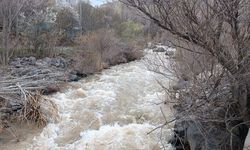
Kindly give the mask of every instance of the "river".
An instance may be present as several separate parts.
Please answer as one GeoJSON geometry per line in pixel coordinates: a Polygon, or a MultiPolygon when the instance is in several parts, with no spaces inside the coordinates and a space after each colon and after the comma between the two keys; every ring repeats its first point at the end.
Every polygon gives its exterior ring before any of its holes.
{"type": "MultiPolygon", "coordinates": [[[[171,117],[171,110],[166,104],[162,103],[166,98],[165,93],[157,81],[168,83],[168,80],[162,76],[148,70],[145,64],[145,60],[150,59],[156,54],[148,50],[146,55],[143,59],[128,63],[112,67],[98,74],[89,77],[77,82],[68,84],[67,89],[48,97],[58,105],[59,120],[48,124],[39,134],[20,142],[13,147],[16,149],[41,150],[157,150],[164,149],[168,150],[172,149],[171,145],[166,142],[172,135],[171,126],[159,129],[149,134],[148,133],[165,122],[165,117],[171,117]]],[[[4,149],[14,149],[8,146],[4,149]]]]}
{"type": "MultiPolygon", "coordinates": [[[[145,57],[140,60],[112,67],[97,74],[84,79],[78,82],[68,83],[67,88],[64,90],[48,97],[47,98],[53,101],[58,107],[58,117],[57,121],[52,121],[42,130],[32,125],[16,124],[16,132],[19,134],[16,141],[8,131],[0,138],[0,149],[7,150],[173,150],[173,147],[166,142],[173,136],[172,128],[173,124],[147,134],[164,123],[166,119],[170,119],[172,115],[169,104],[161,103],[167,99],[165,92],[159,84],[159,82],[167,86],[170,80],[160,75],[148,70],[148,61],[155,66],[159,67],[162,62],[162,58],[166,60],[164,53],[155,53],[150,50],[145,50],[145,57]]],[[[244,150],[248,150],[250,146],[250,133],[245,144],[244,150]]]]}

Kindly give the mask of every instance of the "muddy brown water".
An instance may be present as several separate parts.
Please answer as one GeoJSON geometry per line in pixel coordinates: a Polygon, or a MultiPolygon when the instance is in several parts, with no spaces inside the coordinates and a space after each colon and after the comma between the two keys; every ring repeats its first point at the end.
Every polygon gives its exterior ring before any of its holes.
{"type": "MultiPolygon", "coordinates": [[[[60,92],[48,97],[58,105],[59,111],[59,120],[48,124],[45,128],[40,129],[32,125],[23,124],[22,126],[16,125],[16,131],[17,138],[15,138],[7,132],[0,135],[0,149],[3,150],[159,150],[164,149],[169,150],[173,149],[167,141],[172,135],[171,125],[166,127],[161,130],[157,130],[150,134],[146,134],[166,121],[162,114],[161,109],[167,118],[171,118],[171,108],[163,104],[157,104],[167,99],[164,91],[156,80],[163,82],[168,83],[168,79],[148,70],[143,59],[131,63],[116,66],[104,71],[100,74],[92,76],[75,83],[69,83],[67,90],[60,92]]],[[[152,58],[155,53],[148,52],[145,58],[152,58]]]]}
{"type": "MultiPolygon", "coordinates": [[[[157,104],[166,98],[164,91],[156,80],[168,80],[148,70],[143,59],[126,64],[118,65],[106,70],[99,74],[95,75],[74,83],[69,83],[67,90],[60,92],[48,97],[58,105],[59,113],[59,120],[48,124],[44,129],[39,129],[25,125],[21,126],[22,130],[18,131],[18,140],[11,140],[5,137],[5,139],[1,138],[0,149],[7,150],[84,150],[151,150],[172,149],[170,145],[166,142],[172,135],[171,127],[167,127],[161,130],[157,130],[150,134],[146,134],[161,124],[165,121],[161,111],[161,108],[166,116],[172,115],[169,107],[163,104],[157,104]]],[[[146,57],[152,57],[153,52],[146,54],[146,57]]]]}

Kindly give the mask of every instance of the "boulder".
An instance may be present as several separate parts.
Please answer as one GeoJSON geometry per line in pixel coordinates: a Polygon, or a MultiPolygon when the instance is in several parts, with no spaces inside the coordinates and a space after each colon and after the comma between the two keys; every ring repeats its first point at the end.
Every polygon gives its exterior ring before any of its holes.
{"type": "Polygon", "coordinates": [[[69,74],[68,79],[67,81],[70,82],[76,82],[80,80],[81,78],[74,74],[69,74]]]}
{"type": "Polygon", "coordinates": [[[234,123],[234,129],[231,133],[228,129],[225,124],[220,123],[208,122],[201,122],[197,120],[179,120],[175,122],[174,132],[175,134],[174,138],[169,141],[177,150],[220,150],[231,149],[230,144],[231,146],[231,136],[233,142],[232,149],[235,150],[243,150],[244,144],[245,139],[248,133],[248,127],[239,121],[234,123]]]}
{"type": "Polygon", "coordinates": [[[83,78],[87,77],[87,74],[79,71],[77,70],[73,72],[75,72],[75,76],[76,75],[81,78],[83,78]]]}
{"type": "Polygon", "coordinates": [[[74,70],[70,72],[68,76],[68,80],[66,81],[71,82],[76,82],[83,78],[87,77],[87,74],[82,72],[78,70],[74,70]]]}

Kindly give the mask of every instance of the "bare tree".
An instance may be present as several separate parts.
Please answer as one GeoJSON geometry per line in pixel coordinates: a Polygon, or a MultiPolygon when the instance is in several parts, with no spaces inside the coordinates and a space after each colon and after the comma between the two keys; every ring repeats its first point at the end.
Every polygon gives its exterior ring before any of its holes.
{"type": "MultiPolygon", "coordinates": [[[[249,80],[250,44],[250,22],[249,17],[250,9],[250,2],[247,0],[151,0],[147,1],[135,0],[120,0],[125,4],[134,8],[140,11],[162,28],[171,34],[173,38],[168,41],[174,46],[190,52],[195,55],[197,60],[197,55],[205,55],[205,57],[210,57],[216,62],[213,66],[211,61],[211,73],[216,71],[218,72],[212,75],[214,81],[211,81],[211,77],[203,74],[202,83],[196,83],[198,86],[190,88],[195,92],[191,92],[194,99],[200,99],[204,102],[200,104],[190,108],[189,111],[184,111],[189,113],[189,116],[194,115],[197,110],[197,106],[201,107],[209,103],[215,93],[219,93],[220,88],[226,87],[229,95],[225,96],[222,104],[226,107],[229,107],[234,104],[234,116],[236,113],[236,116],[227,118],[226,114],[223,116],[229,121],[244,120],[244,122],[238,124],[246,124],[250,127],[250,109],[249,98],[250,89],[249,80]],[[209,83],[212,85],[209,96],[207,98],[206,90],[209,83]],[[230,95],[233,101],[226,103],[230,95]],[[224,78],[227,74],[228,79],[225,83],[224,78]],[[217,63],[222,68],[218,71],[217,63]],[[229,83],[229,88],[226,84],[229,83]]],[[[214,105],[209,105],[210,108],[214,108],[214,105]]],[[[203,114],[203,119],[204,121],[206,119],[203,114]]],[[[199,74],[194,73],[195,77],[199,74]]],[[[210,69],[206,68],[203,71],[210,69]]],[[[219,121],[225,121],[224,119],[219,121]]]]}
{"type": "Polygon", "coordinates": [[[0,53],[1,57],[0,61],[2,65],[7,65],[11,56],[12,56],[14,51],[14,47],[18,44],[18,37],[17,39],[18,34],[15,34],[15,33],[14,29],[17,28],[18,24],[18,18],[19,18],[21,14],[26,17],[30,17],[35,15],[34,11],[35,9],[39,9],[42,7],[44,7],[47,2],[47,0],[37,1],[39,0],[1,0],[0,3],[0,18],[3,20],[1,21],[2,27],[2,34],[1,49],[0,53]],[[13,41],[14,36],[17,40],[13,41]]]}
{"type": "Polygon", "coordinates": [[[95,9],[90,3],[83,2],[79,2],[78,6],[79,14],[80,19],[79,17],[80,22],[81,32],[84,33],[88,31],[90,31],[94,29],[95,24],[93,24],[94,18],[93,20],[94,15],[93,17],[93,11],[94,13],[95,9]]]}
{"type": "Polygon", "coordinates": [[[27,3],[29,1],[25,0],[3,0],[0,2],[1,12],[0,10],[0,15],[2,19],[2,30],[3,28],[2,35],[2,43],[1,60],[2,64],[6,65],[8,63],[10,56],[11,51],[10,44],[11,33],[14,22],[20,13],[27,3]]]}

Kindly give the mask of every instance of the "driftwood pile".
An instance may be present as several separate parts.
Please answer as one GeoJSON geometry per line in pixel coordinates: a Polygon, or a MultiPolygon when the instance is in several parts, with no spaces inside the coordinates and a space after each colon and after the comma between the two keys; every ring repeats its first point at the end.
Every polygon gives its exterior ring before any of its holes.
{"type": "Polygon", "coordinates": [[[0,73],[0,131],[11,126],[11,122],[14,120],[23,121],[30,121],[35,122],[39,125],[45,125],[51,118],[53,116],[55,117],[57,113],[57,108],[55,104],[51,101],[47,99],[44,95],[48,94],[52,91],[53,92],[59,91],[58,85],[62,80],[65,76],[63,72],[53,70],[53,69],[49,70],[49,69],[45,70],[40,68],[34,73],[34,67],[27,67],[21,68],[11,68],[11,71],[6,71],[9,73],[7,74],[0,73]],[[10,73],[17,69],[21,70],[26,73],[21,76],[17,75],[17,73],[10,73]]]}
{"type": "Polygon", "coordinates": [[[1,84],[0,91],[0,126],[8,127],[7,123],[14,117],[15,119],[19,119],[27,121],[35,121],[40,125],[45,125],[49,118],[46,118],[51,114],[46,114],[45,109],[52,111],[52,110],[56,110],[56,106],[50,101],[45,98],[42,94],[44,90],[52,85],[56,85],[58,83],[56,80],[57,77],[62,76],[59,74],[41,74],[34,76],[25,76],[20,78],[16,78],[11,76],[3,77],[0,78],[0,86],[1,84]],[[46,80],[46,76],[50,78],[50,80],[46,80]],[[49,107],[54,109],[49,109],[45,107],[49,107]]]}

